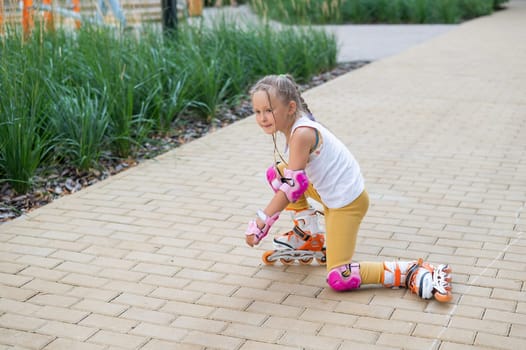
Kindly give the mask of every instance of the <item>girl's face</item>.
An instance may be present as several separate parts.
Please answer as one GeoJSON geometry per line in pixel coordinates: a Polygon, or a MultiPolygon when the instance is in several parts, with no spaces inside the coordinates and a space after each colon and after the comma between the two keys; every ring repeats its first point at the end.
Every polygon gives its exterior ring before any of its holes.
{"type": "Polygon", "coordinates": [[[258,124],[266,134],[272,134],[278,131],[287,134],[288,130],[292,127],[294,120],[293,116],[295,112],[295,104],[292,100],[287,104],[283,103],[272,91],[268,93],[262,90],[255,92],[252,96],[252,103],[256,118],[258,124]]]}

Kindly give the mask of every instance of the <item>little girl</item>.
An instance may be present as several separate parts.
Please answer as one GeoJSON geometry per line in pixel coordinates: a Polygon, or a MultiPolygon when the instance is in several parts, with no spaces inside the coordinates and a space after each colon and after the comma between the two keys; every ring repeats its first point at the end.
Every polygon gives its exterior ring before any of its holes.
{"type": "Polygon", "coordinates": [[[364,186],[364,181],[357,161],[341,141],[313,118],[292,77],[288,75],[271,75],[263,78],[254,85],[250,92],[257,123],[265,133],[273,136],[276,153],[277,149],[275,138],[277,132],[281,132],[286,139],[288,159],[267,169],[267,177],[274,194],[267,206],[257,212],[256,218],[249,223],[246,233],[246,243],[252,247],[258,244],[268,233],[271,227],[284,209],[294,212],[296,226],[293,230],[275,238],[273,243],[280,248],[295,249],[304,245],[305,240],[322,234],[317,224],[316,212],[305,199],[309,196],[323,206],[326,231],[326,244],[327,282],[332,289],[339,291],[357,289],[363,284],[381,284],[386,287],[405,287],[425,299],[434,298],[441,302],[448,302],[452,299],[450,269],[448,265],[434,266],[423,261],[361,262],[352,262],[359,226],[368,209],[369,198],[364,186]]]}

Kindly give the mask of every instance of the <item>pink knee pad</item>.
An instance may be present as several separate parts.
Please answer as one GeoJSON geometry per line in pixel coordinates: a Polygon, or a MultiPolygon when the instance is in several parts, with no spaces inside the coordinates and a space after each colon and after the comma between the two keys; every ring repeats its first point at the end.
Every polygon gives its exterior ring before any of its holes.
{"type": "Polygon", "coordinates": [[[327,282],[331,288],[337,291],[342,291],[356,289],[360,287],[361,283],[361,278],[359,270],[360,265],[357,263],[348,264],[339,266],[332,269],[328,274],[327,278],[327,282]]]}

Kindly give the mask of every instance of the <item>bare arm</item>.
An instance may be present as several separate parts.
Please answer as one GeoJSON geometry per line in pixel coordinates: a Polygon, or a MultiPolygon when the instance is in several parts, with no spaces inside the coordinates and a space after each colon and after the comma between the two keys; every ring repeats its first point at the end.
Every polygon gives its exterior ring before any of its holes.
{"type": "MultiPolygon", "coordinates": [[[[296,129],[289,142],[289,160],[288,169],[293,170],[301,170],[305,169],[309,158],[310,151],[315,142],[316,136],[314,129],[307,127],[301,127],[296,129]]],[[[290,202],[284,192],[280,191],[277,191],[269,203],[264,209],[263,212],[268,216],[278,213],[284,210],[290,202]]],[[[249,246],[253,246],[255,242],[255,238],[254,235],[246,236],[246,241],[249,246]]],[[[264,222],[257,218],[256,222],[259,228],[264,227],[264,222]]]]}

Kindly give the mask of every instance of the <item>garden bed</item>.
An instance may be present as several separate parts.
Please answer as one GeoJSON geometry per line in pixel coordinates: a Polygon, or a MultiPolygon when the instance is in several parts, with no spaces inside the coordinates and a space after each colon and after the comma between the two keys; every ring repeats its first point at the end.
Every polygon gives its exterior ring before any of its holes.
{"type": "MultiPolygon", "coordinates": [[[[85,171],[80,171],[76,168],[58,164],[48,169],[39,169],[38,174],[33,180],[33,185],[31,190],[24,194],[17,194],[11,186],[7,183],[0,184],[0,222],[6,222],[47,204],[60,197],[74,193],[116,174],[135,166],[145,159],[149,159],[166,152],[209,133],[252,115],[252,108],[248,97],[244,97],[234,106],[221,105],[212,122],[181,117],[179,122],[175,124],[169,134],[152,136],[142,144],[133,157],[122,159],[103,158],[97,168],[91,168],[85,171]]],[[[367,61],[356,61],[354,62],[340,63],[333,69],[327,72],[316,75],[308,82],[299,86],[302,91],[315,87],[348,72],[361,67],[368,63],[367,61]]]]}

